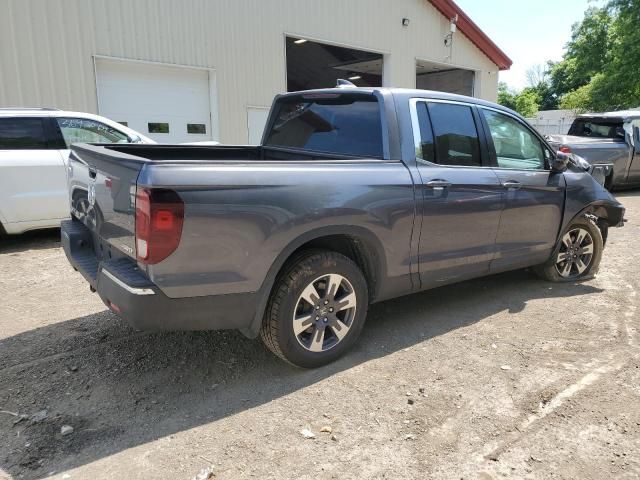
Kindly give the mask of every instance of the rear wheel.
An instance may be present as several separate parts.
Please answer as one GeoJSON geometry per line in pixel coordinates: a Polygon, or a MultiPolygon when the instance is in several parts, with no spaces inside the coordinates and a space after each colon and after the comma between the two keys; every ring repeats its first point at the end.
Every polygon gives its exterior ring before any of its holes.
{"type": "Polygon", "coordinates": [[[266,311],[261,330],[261,336],[266,346],[276,355],[294,365],[305,368],[315,368],[333,361],[345,353],[355,342],[363,327],[368,307],[368,292],[366,280],[358,267],[351,259],[335,252],[308,252],[295,259],[285,270],[276,283],[266,311]]]}
{"type": "Polygon", "coordinates": [[[590,218],[582,217],[572,222],[563,233],[550,259],[544,264],[536,268],[537,273],[545,279],[556,282],[566,282],[586,280],[593,277],[597,272],[601,260],[603,249],[603,240],[601,232],[597,225],[590,218]]]}

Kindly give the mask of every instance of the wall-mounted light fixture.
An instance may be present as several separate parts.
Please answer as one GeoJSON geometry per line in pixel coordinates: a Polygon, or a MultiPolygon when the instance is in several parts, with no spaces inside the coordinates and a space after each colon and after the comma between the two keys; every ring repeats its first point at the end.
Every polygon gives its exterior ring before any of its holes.
{"type": "Polygon", "coordinates": [[[349,77],[348,76],[348,80],[352,81],[361,79],[362,77],[359,75],[354,75],[349,77]]]}
{"type": "Polygon", "coordinates": [[[402,26],[404,27],[408,27],[410,23],[410,19],[408,18],[403,18],[402,21],[402,26]]]}
{"type": "Polygon", "coordinates": [[[293,42],[294,44],[298,44],[298,45],[306,43],[309,40],[303,39],[298,39],[293,42]]]}
{"type": "Polygon", "coordinates": [[[444,38],[444,45],[449,48],[449,53],[447,57],[445,57],[445,61],[449,60],[450,61],[452,57],[453,37],[457,30],[458,15],[457,14],[450,19],[450,31],[444,38]]]}

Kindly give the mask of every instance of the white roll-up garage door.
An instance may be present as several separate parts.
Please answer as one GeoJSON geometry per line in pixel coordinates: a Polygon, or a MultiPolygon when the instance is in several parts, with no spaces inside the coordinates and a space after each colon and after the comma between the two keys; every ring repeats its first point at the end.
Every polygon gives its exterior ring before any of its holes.
{"type": "Polygon", "coordinates": [[[141,62],[96,58],[97,89],[99,114],[123,124],[159,142],[172,143],[205,141],[212,139],[211,91],[209,71],[200,69],[168,66],[141,62]]]}

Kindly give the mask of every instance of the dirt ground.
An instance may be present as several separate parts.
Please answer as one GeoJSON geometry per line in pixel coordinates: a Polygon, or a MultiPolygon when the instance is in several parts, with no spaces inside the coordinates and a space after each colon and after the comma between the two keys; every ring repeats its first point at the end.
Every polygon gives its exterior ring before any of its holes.
{"type": "Polygon", "coordinates": [[[260,344],[235,332],[137,333],[108,311],[66,261],[54,231],[3,240],[0,249],[0,478],[115,479],[279,479],[473,479],[518,478],[599,479],[640,477],[640,297],[640,191],[619,195],[628,210],[626,227],[612,230],[598,277],[586,284],[547,284],[526,271],[513,272],[422,293],[373,306],[362,337],[354,351],[335,364],[313,371],[300,371],[276,359],[260,344]],[[302,429],[309,429],[316,438],[304,439],[302,429]],[[70,434],[61,435],[62,426],[74,428],[70,434]]]}

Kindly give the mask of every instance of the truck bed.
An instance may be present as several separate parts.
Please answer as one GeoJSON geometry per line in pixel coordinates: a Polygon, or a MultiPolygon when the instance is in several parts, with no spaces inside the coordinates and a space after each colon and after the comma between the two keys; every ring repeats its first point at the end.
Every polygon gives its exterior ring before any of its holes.
{"type": "Polygon", "coordinates": [[[226,161],[230,162],[247,161],[273,161],[292,160],[297,161],[320,160],[357,160],[359,157],[331,153],[315,152],[311,153],[307,150],[299,150],[290,148],[238,145],[220,145],[208,146],[188,145],[112,144],[98,144],[94,146],[102,147],[106,150],[137,157],[140,159],[155,162],[191,162],[226,161]]]}

